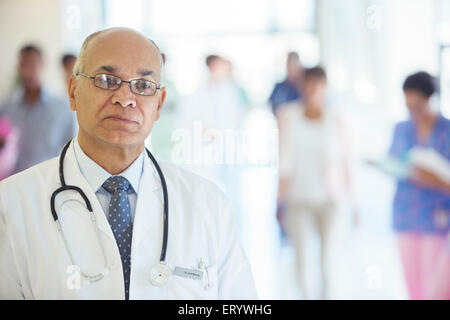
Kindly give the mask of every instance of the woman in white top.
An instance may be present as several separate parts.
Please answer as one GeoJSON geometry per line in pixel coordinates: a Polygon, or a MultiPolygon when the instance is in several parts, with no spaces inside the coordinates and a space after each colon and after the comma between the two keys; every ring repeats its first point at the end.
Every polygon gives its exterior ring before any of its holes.
{"type": "Polygon", "coordinates": [[[280,179],[278,195],[278,203],[285,203],[287,207],[286,215],[283,222],[286,233],[296,251],[296,260],[299,285],[305,299],[313,298],[305,271],[306,253],[315,230],[319,232],[321,245],[321,269],[322,285],[321,296],[325,299],[329,296],[328,292],[330,273],[330,255],[336,250],[330,246],[336,243],[335,237],[337,214],[345,192],[350,190],[350,185],[347,146],[343,126],[339,119],[325,107],[326,86],[327,82],[325,71],[319,67],[304,70],[303,101],[292,102],[280,109],[280,179]]]}

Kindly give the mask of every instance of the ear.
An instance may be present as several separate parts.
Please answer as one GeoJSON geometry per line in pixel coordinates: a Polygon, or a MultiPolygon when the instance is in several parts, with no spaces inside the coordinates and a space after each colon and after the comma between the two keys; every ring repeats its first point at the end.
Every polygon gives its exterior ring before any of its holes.
{"type": "Polygon", "coordinates": [[[160,112],[163,106],[166,96],[166,89],[167,88],[163,87],[159,90],[161,91],[160,94],[158,106],[157,111],[157,115],[155,120],[158,120],[160,116],[160,112]]]}
{"type": "Polygon", "coordinates": [[[75,79],[73,75],[71,75],[69,79],[68,88],[68,94],[70,102],[70,106],[71,110],[76,111],[75,95],[76,83],[75,79]]]}

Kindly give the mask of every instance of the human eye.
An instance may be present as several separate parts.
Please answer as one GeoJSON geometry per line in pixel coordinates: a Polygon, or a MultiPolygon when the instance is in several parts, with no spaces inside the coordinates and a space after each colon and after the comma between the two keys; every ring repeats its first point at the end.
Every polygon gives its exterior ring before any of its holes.
{"type": "Polygon", "coordinates": [[[136,92],[136,93],[144,95],[151,94],[153,94],[154,88],[155,90],[155,84],[152,82],[147,80],[141,79],[139,79],[134,81],[133,85],[136,92]]]}
{"type": "Polygon", "coordinates": [[[106,75],[105,80],[107,82],[105,82],[109,89],[110,88],[115,88],[120,84],[121,80],[117,77],[109,75],[106,75]]]}
{"type": "Polygon", "coordinates": [[[115,89],[116,89],[120,86],[120,82],[121,82],[120,78],[110,75],[104,74],[100,74],[96,76],[95,81],[96,86],[101,88],[110,90],[115,89]]]}

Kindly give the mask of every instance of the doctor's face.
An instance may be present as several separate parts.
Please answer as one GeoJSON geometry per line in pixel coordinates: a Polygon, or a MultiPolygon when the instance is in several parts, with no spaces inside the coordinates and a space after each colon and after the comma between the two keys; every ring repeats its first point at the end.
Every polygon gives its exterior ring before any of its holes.
{"type": "MultiPolygon", "coordinates": [[[[127,146],[143,146],[145,139],[149,135],[155,121],[159,119],[160,113],[165,97],[165,88],[156,91],[154,96],[141,96],[131,91],[129,83],[123,82],[118,90],[107,90],[96,87],[93,80],[83,76],[72,76],[69,82],[69,94],[71,102],[71,109],[76,111],[80,130],[79,135],[85,140],[122,147],[127,146]]],[[[161,63],[158,50],[151,42],[140,35],[128,30],[114,30],[99,34],[89,41],[86,53],[83,58],[81,72],[89,76],[94,76],[98,74],[108,74],[116,76],[123,80],[141,79],[150,80],[159,84],[161,63]]]]}

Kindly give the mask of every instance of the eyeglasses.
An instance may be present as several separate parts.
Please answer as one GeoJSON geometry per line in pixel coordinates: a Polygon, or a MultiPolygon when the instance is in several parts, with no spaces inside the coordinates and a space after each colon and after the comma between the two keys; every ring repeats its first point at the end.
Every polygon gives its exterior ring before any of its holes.
{"type": "Polygon", "coordinates": [[[135,79],[127,81],[115,76],[107,74],[98,74],[94,76],[90,76],[80,72],[76,72],[76,76],[80,75],[90,79],[94,79],[94,85],[99,88],[106,90],[115,90],[120,89],[122,82],[129,83],[131,91],[136,94],[144,96],[151,96],[155,95],[156,91],[160,89],[160,85],[150,80],[140,79],[135,79]]]}

